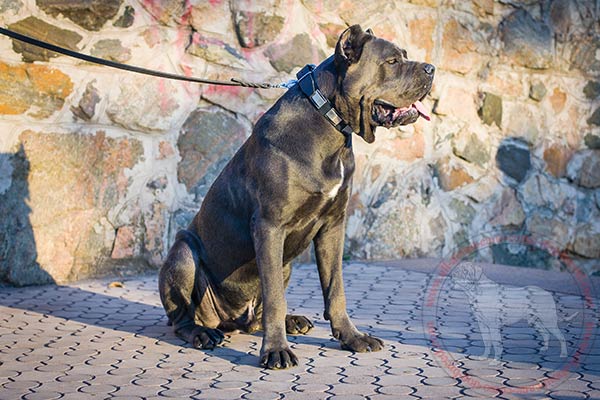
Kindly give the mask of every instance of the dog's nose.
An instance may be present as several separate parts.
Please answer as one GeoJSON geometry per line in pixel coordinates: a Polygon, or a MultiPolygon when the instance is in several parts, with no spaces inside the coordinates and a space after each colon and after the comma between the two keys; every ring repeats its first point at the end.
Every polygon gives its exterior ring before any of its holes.
{"type": "Polygon", "coordinates": [[[431,64],[425,63],[423,66],[424,71],[429,75],[433,75],[435,71],[435,66],[431,64]]]}

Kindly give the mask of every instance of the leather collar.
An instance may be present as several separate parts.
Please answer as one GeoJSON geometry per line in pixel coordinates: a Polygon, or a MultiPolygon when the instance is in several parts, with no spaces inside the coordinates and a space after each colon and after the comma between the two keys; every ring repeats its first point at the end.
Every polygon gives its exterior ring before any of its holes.
{"type": "Polygon", "coordinates": [[[345,136],[345,147],[350,148],[352,145],[352,134],[354,133],[352,129],[340,116],[331,103],[322,93],[319,89],[313,73],[316,67],[314,64],[308,64],[296,74],[301,91],[309,98],[311,102],[318,111],[322,115],[340,132],[345,136]]]}

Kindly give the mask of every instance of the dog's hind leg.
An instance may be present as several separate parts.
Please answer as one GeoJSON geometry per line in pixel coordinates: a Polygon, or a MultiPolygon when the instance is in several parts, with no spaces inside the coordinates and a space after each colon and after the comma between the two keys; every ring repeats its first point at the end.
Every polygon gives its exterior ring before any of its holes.
{"type": "Polygon", "coordinates": [[[548,349],[550,336],[549,332],[539,318],[535,318],[531,320],[530,319],[530,324],[533,324],[537,332],[542,336],[543,340],[543,345],[540,350],[542,351],[546,351],[548,349]]]}
{"type": "Polygon", "coordinates": [[[210,288],[207,278],[202,270],[198,253],[195,243],[187,237],[191,233],[183,231],[178,234],[177,239],[170,251],[159,275],[159,286],[160,298],[170,323],[173,327],[176,335],[197,348],[212,349],[222,343],[224,336],[220,330],[215,329],[220,321],[216,313],[208,311],[207,303],[211,302],[207,295],[210,288]]]}
{"type": "Polygon", "coordinates": [[[566,341],[564,336],[557,325],[556,325],[552,327],[546,327],[547,330],[554,336],[559,340],[560,346],[560,357],[563,358],[567,357],[568,353],[567,350],[566,341]]]}

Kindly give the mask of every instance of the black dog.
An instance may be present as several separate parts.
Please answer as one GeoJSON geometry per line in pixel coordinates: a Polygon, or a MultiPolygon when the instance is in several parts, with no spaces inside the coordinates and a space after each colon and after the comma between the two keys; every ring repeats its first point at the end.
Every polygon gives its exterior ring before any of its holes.
{"type": "Polygon", "coordinates": [[[359,332],[347,316],[342,274],[342,259],[346,212],[354,166],[351,142],[353,131],[371,144],[376,126],[388,127],[413,123],[421,116],[429,119],[420,101],[431,90],[434,68],[431,64],[408,61],[406,52],[388,41],[379,38],[355,25],[342,32],[334,54],[315,69],[305,67],[300,76],[300,82],[291,88],[257,122],[252,134],[220,174],[205,197],[200,210],[186,231],[180,231],[160,272],[159,287],[162,303],[177,335],[197,347],[211,349],[223,342],[223,331],[241,330],[248,332],[264,329],[260,364],[269,368],[289,368],[299,362],[288,346],[286,334],[306,333],[314,326],[306,317],[286,315],[287,307],[284,292],[291,274],[291,263],[313,240],[325,306],[325,318],[330,321],[333,336],[339,340],[343,349],[359,352],[380,350],[384,344],[381,340],[359,332]]]}

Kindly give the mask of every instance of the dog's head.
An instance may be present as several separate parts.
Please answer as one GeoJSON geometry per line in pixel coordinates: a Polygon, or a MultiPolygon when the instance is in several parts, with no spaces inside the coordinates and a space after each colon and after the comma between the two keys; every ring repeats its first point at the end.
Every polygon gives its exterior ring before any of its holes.
{"type": "Polygon", "coordinates": [[[451,280],[453,288],[468,291],[472,291],[478,289],[479,283],[483,276],[483,271],[481,267],[470,262],[467,261],[457,265],[449,276],[451,280]]]}
{"type": "Polygon", "coordinates": [[[435,68],[430,64],[408,60],[406,51],[386,40],[375,37],[371,30],[363,31],[359,25],[352,25],[341,34],[335,50],[334,60],[338,75],[338,89],[347,103],[345,107],[351,116],[348,120],[354,126],[360,129],[359,134],[366,142],[371,143],[375,140],[374,133],[376,127],[382,126],[387,128],[414,123],[420,116],[429,119],[426,110],[421,102],[431,89],[435,68]]]}

